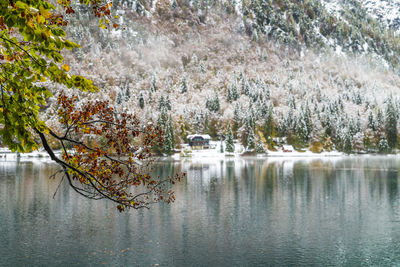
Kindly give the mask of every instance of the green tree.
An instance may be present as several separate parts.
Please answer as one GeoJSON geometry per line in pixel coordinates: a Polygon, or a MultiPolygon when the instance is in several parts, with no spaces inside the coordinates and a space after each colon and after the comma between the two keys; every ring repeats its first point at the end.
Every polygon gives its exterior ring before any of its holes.
{"type": "Polygon", "coordinates": [[[233,153],[235,149],[233,139],[233,134],[231,129],[230,122],[228,125],[228,129],[227,131],[225,143],[226,151],[227,152],[233,153]]]}
{"type": "Polygon", "coordinates": [[[251,151],[255,149],[256,145],[255,140],[256,142],[255,137],[255,135],[253,130],[252,130],[248,133],[247,138],[247,150],[251,151]]]}
{"type": "Polygon", "coordinates": [[[143,109],[145,104],[144,99],[143,93],[141,92],[140,91],[139,100],[139,105],[141,109],[143,109]]]}
{"type": "Polygon", "coordinates": [[[187,84],[186,78],[185,75],[182,79],[181,84],[181,91],[182,95],[183,93],[187,92],[188,87],[187,84]]]}
{"type": "Polygon", "coordinates": [[[343,150],[346,154],[350,154],[351,153],[353,148],[352,147],[352,138],[350,133],[348,132],[350,131],[346,131],[344,138],[343,145],[343,150]]]}
{"type": "Polygon", "coordinates": [[[387,142],[388,144],[390,149],[392,149],[396,147],[397,141],[397,119],[396,112],[391,99],[387,102],[385,118],[385,131],[387,142]]]}
{"type": "Polygon", "coordinates": [[[388,141],[387,140],[384,135],[382,135],[379,141],[378,145],[378,149],[380,153],[388,153],[390,148],[389,147],[388,141]]]}
{"type": "Polygon", "coordinates": [[[238,104],[236,104],[235,107],[234,111],[233,124],[233,133],[235,138],[237,138],[238,129],[240,128],[241,122],[240,113],[238,104]]]}
{"type": "Polygon", "coordinates": [[[264,122],[263,129],[263,133],[265,138],[269,145],[271,142],[274,130],[275,125],[274,127],[273,113],[273,109],[272,104],[268,109],[264,122]]]}
{"type": "Polygon", "coordinates": [[[256,148],[256,152],[259,153],[265,153],[264,145],[263,144],[260,134],[259,134],[257,138],[256,148]]]}
{"type": "Polygon", "coordinates": [[[150,86],[150,92],[152,93],[156,91],[157,91],[157,86],[156,84],[157,82],[155,74],[154,73],[151,77],[150,86]]]}

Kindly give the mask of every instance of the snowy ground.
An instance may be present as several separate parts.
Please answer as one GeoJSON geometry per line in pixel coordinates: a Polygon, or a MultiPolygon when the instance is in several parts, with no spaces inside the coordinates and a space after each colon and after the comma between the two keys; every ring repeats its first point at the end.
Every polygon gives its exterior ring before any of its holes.
{"type": "MultiPolygon", "coordinates": [[[[212,149],[197,150],[191,150],[187,144],[182,144],[182,151],[190,151],[189,153],[185,153],[175,154],[172,157],[177,160],[190,157],[193,158],[215,158],[215,159],[240,157],[243,152],[245,151],[243,146],[241,144],[235,143],[235,153],[231,153],[221,152],[221,142],[210,141],[212,149]]],[[[255,157],[318,157],[331,157],[344,156],[345,154],[341,152],[335,151],[330,152],[314,153],[308,150],[308,149],[303,152],[298,152],[293,149],[292,152],[285,152],[284,153],[282,149],[278,149],[278,151],[268,151],[264,154],[259,154],[255,157]]],[[[223,151],[225,151],[225,144],[223,144],[224,148],[223,151]]]]}
{"type": "MultiPolygon", "coordinates": [[[[48,161],[52,161],[47,153],[48,152],[42,151],[44,150],[35,151],[28,153],[15,153],[11,152],[8,148],[0,148],[0,162],[11,161],[21,160],[22,161],[33,161],[31,160],[47,162],[48,161]]],[[[56,156],[57,155],[61,154],[60,153],[59,151],[55,151],[56,156]]]]}
{"type": "MultiPolygon", "coordinates": [[[[172,155],[173,160],[196,159],[219,160],[227,160],[231,159],[233,160],[240,157],[243,158],[242,153],[245,152],[244,148],[241,144],[235,143],[235,152],[233,153],[221,152],[221,142],[211,141],[210,144],[212,148],[211,149],[197,150],[191,150],[188,144],[183,144],[181,150],[185,152],[172,155]]],[[[276,157],[297,158],[305,157],[309,158],[334,157],[341,157],[347,155],[338,151],[315,153],[308,150],[301,152],[295,151],[293,148],[292,152],[283,152],[282,148],[277,151],[268,151],[264,154],[260,154],[252,156],[247,156],[245,157],[258,158],[276,157]]],[[[36,151],[29,153],[14,153],[6,148],[0,148],[0,162],[21,160],[22,161],[33,161],[31,160],[47,162],[51,160],[48,154],[44,151],[36,151]]],[[[56,151],[56,155],[60,155],[60,151],[56,151]]],[[[362,156],[370,156],[368,153],[362,156]]],[[[225,151],[225,144],[223,143],[224,148],[223,151],[225,151]]],[[[387,155],[390,156],[398,156],[396,155],[387,155]]]]}

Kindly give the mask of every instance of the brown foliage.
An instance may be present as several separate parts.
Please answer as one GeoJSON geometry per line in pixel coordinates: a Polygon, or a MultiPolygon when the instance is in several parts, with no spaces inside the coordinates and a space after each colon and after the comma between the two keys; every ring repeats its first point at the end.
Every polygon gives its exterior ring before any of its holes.
{"type": "Polygon", "coordinates": [[[61,94],[58,98],[60,121],[64,127],[63,133],[55,133],[50,131],[51,135],[60,142],[63,149],[62,158],[57,158],[48,146],[44,135],[39,133],[45,148],[56,162],[62,166],[62,171],[75,191],[84,196],[93,199],[108,199],[117,203],[118,210],[122,211],[128,208],[148,208],[150,204],[162,201],[169,203],[175,200],[174,192],[166,189],[168,184],[173,184],[183,176],[178,175],[161,180],[148,174],[150,165],[154,160],[151,150],[152,146],[163,142],[162,133],[158,128],[150,124],[141,126],[135,115],[126,113],[116,114],[106,101],[91,101],[77,108],[77,97],[71,97],[61,94]],[[96,139],[103,138],[103,142],[90,142],[88,137],[96,139]],[[74,151],[70,151],[65,148],[73,146],[74,151]]]}

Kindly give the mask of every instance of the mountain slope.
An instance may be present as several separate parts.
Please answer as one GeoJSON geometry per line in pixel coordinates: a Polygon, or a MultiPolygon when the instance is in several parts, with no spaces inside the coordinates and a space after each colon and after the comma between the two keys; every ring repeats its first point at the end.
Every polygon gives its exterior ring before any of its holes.
{"type": "MultiPolygon", "coordinates": [[[[109,99],[117,110],[129,110],[138,114],[144,122],[152,121],[164,128],[170,114],[176,143],[184,142],[187,135],[193,133],[208,133],[214,138],[224,134],[230,122],[236,136],[246,145],[251,136],[263,135],[263,140],[273,146],[272,137],[286,137],[287,141],[298,147],[307,146],[311,143],[322,143],[328,149],[333,146],[341,150],[364,150],[378,151],[380,142],[386,138],[385,122],[386,110],[393,105],[397,118],[400,113],[400,99],[398,90],[399,76],[369,53],[336,54],[322,44],[321,50],[304,48],[308,40],[330,40],[320,33],[318,26],[323,20],[309,20],[313,27],[306,28],[316,34],[306,38],[297,34],[300,47],[295,47],[278,38],[286,33],[278,30],[285,24],[276,24],[276,28],[265,33],[252,31],[263,25],[273,25],[262,20],[256,25],[246,28],[258,17],[245,12],[241,15],[228,9],[229,5],[216,4],[202,9],[175,7],[146,7],[153,12],[145,16],[139,15],[135,8],[122,5],[113,11],[121,15],[120,30],[101,31],[97,26],[97,22],[82,8],[75,19],[71,19],[69,33],[77,41],[84,40],[83,48],[66,55],[72,70],[86,74],[102,89],[96,96],[83,94],[83,102],[93,98],[109,99]]],[[[48,110],[47,117],[56,124],[54,110],[58,107],[54,105],[48,110]]],[[[311,10],[307,7],[299,20],[306,24],[305,14],[311,10]]],[[[274,15],[283,15],[277,11],[274,15]]]]}

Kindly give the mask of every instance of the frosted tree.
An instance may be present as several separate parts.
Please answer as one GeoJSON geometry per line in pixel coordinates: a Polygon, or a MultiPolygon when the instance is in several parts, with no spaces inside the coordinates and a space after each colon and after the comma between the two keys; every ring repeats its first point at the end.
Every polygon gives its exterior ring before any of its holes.
{"type": "Polygon", "coordinates": [[[206,72],[206,68],[204,62],[205,61],[200,61],[199,65],[199,69],[201,73],[205,73],[206,72]]]}
{"type": "Polygon", "coordinates": [[[348,154],[350,154],[351,153],[353,149],[352,144],[352,137],[349,130],[347,130],[344,135],[343,146],[343,151],[348,154]]]}
{"type": "Polygon", "coordinates": [[[158,102],[158,110],[161,111],[165,106],[164,96],[162,95],[161,95],[158,102]]]}
{"type": "Polygon", "coordinates": [[[364,146],[364,134],[360,132],[358,132],[353,136],[352,141],[352,146],[354,151],[361,152],[359,151],[364,151],[365,147],[364,146]]]}
{"type": "Polygon", "coordinates": [[[256,152],[262,154],[260,153],[265,153],[264,145],[263,144],[260,134],[259,134],[257,139],[256,148],[256,152]]]}
{"type": "Polygon", "coordinates": [[[186,82],[186,78],[184,75],[181,82],[181,85],[180,87],[182,95],[183,93],[187,92],[188,88],[187,81],[186,82]]]}
{"type": "Polygon", "coordinates": [[[128,81],[127,80],[125,87],[125,101],[128,101],[130,98],[131,97],[129,85],[128,81]]]}
{"type": "Polygon", "coordinates": [[[218,94],[215,92],[214,96],[211,98],[207,98],[206,103],[206,108],[210,111],[214,112],[218,112],[220,109],[220,104],[218,94]]]}
{"type": "Polygon", "coordinates": [[[240,128],[241,124],[240,112],[238,104],[236,104],[235,107],[234,111],[233,124],[233,132],[236,139],[237,137],[238,129],[240,128]]]}
{"type": "Polygon", "coordinates": [[[282,137],[286,136],[287,132],[288,132],[286,120],[282,117],[284,116],[282,114],[278,121],[277,131],[277,135],[280,137],[282,137]]]}
{"type": "Polygon", "coordinates": [[[224,148],[222,139],[221,138],[220,145],[220,153],[224,153],[224,148]]]}
{"type": "Polygon", "coordinates": [[[384,119],[383,114],[381,110],[381,109],[378,108],[376,119],[376,123],[375,128],[377,130],[382,130],[384,123],[384,119]]]}
{"type": "Polygon", "coordinates": [[[143,109],[145,104],[144,99],[143,93],[141,92],[140,91],[139,100],[139,105],[141,109],[143,109]]]}
{"type": "Polygon", "coordinates": [[[300,116],[296,125],[296,134],[298,135],[300,144],[303,145],[305,145],[307,142],[309,137],[309,133],[307,127],[307,126],[303,117],[301,116],[300,116]]]}
{"type": "Polygon", "coordinates": [[[117,95],[116,102],[116,104],[120,105],[121,103],[122,105],[123,96],[122,98],[122,93],[119,91],[117,95]]]}
{"type": "Polygon", "coordinates": [[[175,138],[174,129],[173,122],[171,114],[169,116],[168,125],[170,133],[172,145],[172,147],[175,147],[175,138]]]}
{"type": "Polygon", "coordinates": [[[157,86],[156,84],[157,82],[155,74],[152,74],[150,84],[150,92],[153,93],[153,92],[157,91],[157,86]]]}
{"type": "Polygon", "coordinates": [[[232,100],[234,100],[234,101],[238,100],[240,96],[238,90],[236,81],[234,81],[231,87],[232,100]]]}
{"type": "Polygon", "coordinates": [[[170,132],[170,128],[168,126],[167,128],[164,135],[164,140],[163,153],[167,154],[168,155],[172,153],[173,151],[173,146],[172,137],[170,132]]]}
{"type": "Polygon", "coordinates": [[[235,101],[239,98],[239,94],[237,88],[236,82],[233,82],[229,87],[228,85],[227,96],[227,101],[231,103],[231,102],[235,101]]]}
{"type": "Polygon", "coordinates": [[[226,151],[227,152],[233,153],[235,149],[234,146],[233,138],[233,134],[232,132],[230,122],[228,125],[228,129],[227,131],[225,143],[226,151]]]}
{"type": "Polygon", "coordinates": [[[382,135],[379,141],[378,148],[378,149],[380,153],[388,153],[389,151],[389,145],[387,140],[384,135],[382,135]]]}
{"type": "Polygon", "coordinates": [[[392,149],[396,147],[397,141],[397,118],[395,109],[392,102],[392,99],[389,99],[387,102],[385,118],[385,132],[388,144],[390,149],[392,149]]]}
{"type": "Polygon", "coordinates": [[[369,111],[367,122],[367,127],[372,130],[375,131],[375,122],[374,117],[372,111],[369,111]]]}
{"type": "Polygon", "coordinates": [[[252,130],[248,133],[247,138],[247,149],[248,151],[252,151],[254,150],[256,145],[255,140],[256,142],[255,137],[254,130],[252,130]]]}
{"type": "Polygon", "coordinates": [[[170,110],[172,109],[171,102],[169,94],[167,94],[167,97],[166,95],[164,103],[167,109],[170,110]]]}
{"type": "Polygon", "coordinates": [[[173,130],[172,119],[170,115],[167,121],[164,134],[164,141],[163,152],[168,155],[173,153],[174,147],[174,134],[173,130]]]}
{"type": "Polygon", "coordinates": [[[263,131],[264,137],[265,137],[268,144],[271,142],[274,130],[275,125],[274,127],[273,110],[273,105],[271,105],[268,109],[266,116],[264,120],[263,131]]]}
{"type": "Polygon", "coordinates": [[[161,107],[161,108],[157,121],[157,126],[161,128],[163,130],[165,130],[167,125],[168,119],[167,111],[165,107],[161,107]]]}

